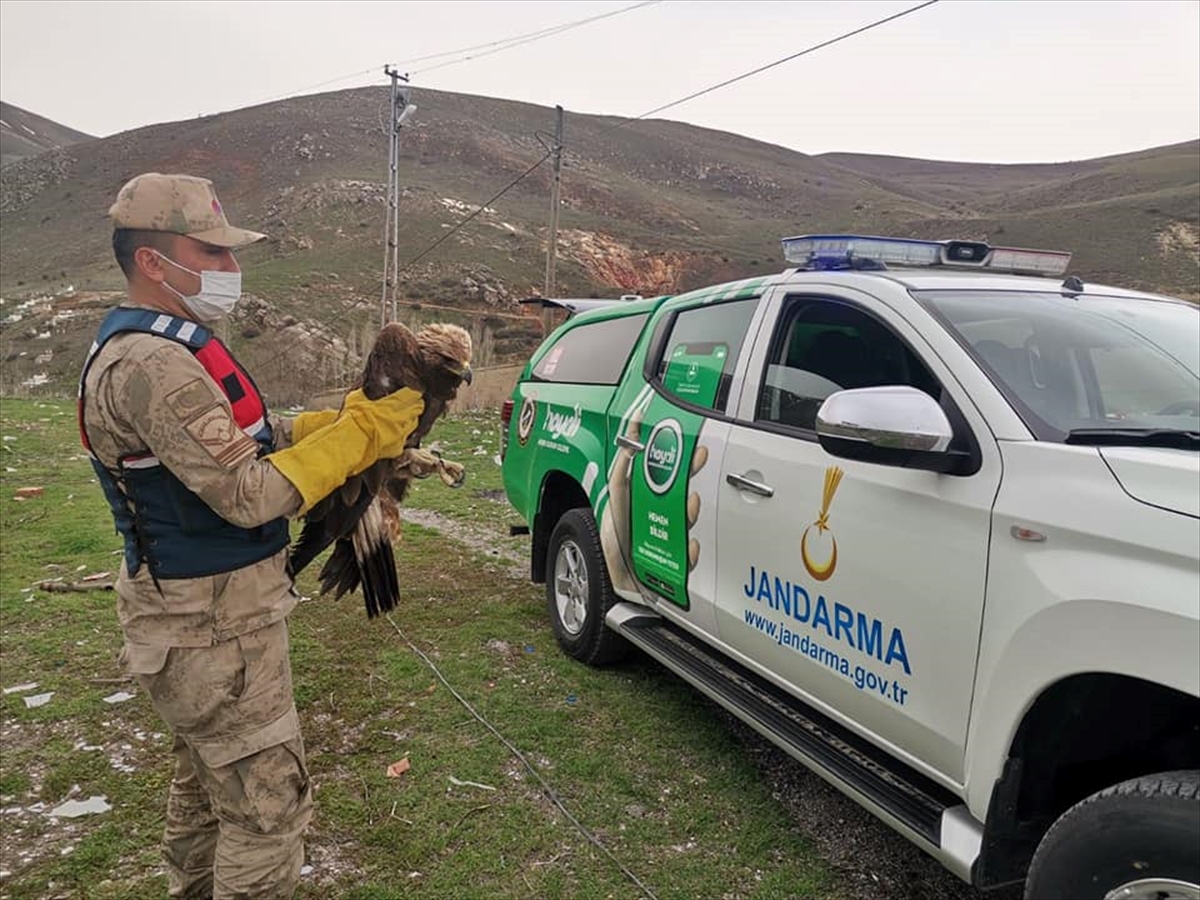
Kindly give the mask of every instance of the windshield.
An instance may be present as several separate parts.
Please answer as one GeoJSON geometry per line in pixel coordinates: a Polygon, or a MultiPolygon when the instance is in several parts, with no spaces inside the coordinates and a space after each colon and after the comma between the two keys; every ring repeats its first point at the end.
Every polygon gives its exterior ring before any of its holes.
{"type": "Polygon", "coordinates": [[[1096,430],[1127,433],[1200,430],[1200,315],[1196,306],[1179,301],[1089,295],[1067,296],[1054,292],[947,290],[916,292],[914,296],[937,315],[1010,401],[1038,439],[1062,441],[1075,431],[1077,439],[1096,430]]]}

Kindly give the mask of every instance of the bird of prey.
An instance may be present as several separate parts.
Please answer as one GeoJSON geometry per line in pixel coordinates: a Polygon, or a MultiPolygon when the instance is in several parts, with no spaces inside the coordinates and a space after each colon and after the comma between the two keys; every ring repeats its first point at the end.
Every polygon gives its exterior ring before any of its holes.
{"type": "Polygon", "coordinates": [[[299,538],[289,557],[293,577],[332,543],[336,546],[319,574],[321,595],[335,590],[335,599],[361,586],[369,619],[395,608],[400,595],[393,546],[400,533],[399,504],[404,500],[413,478],[424,478],[436,472],[447,485],[459,487],[465,475],[463,467],[419,446],[438,418],[442,417],[462,384],[471,382],[471,335],[461,327],[442,323],[427,325],[415,333],[395,321],[382,328],[367,359],[360,385],[367,398],[374,400],[405,387],[422,392],[425,406],[400,458],[380,460],[317,503],[308,512],[299,538]]]}

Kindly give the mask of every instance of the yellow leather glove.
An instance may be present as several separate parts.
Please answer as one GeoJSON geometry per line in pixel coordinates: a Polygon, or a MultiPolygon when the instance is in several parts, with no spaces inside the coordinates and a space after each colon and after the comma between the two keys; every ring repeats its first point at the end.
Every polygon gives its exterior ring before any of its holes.
{"type": "Polygon", "coordinates": [[[359,389],[347,395],[341,412],[335,420],[313,431],[291,447],[265,456],[295,487],[303,498],[302,514],[352,476],[364,471],[379,459],[398,456],[403,452],[405,442],[414,429],[424,406],[422,394],[406,387],[376,401],[369,401],[359,389]]]}
{"type": "Polygon", "coordinates": [[[319,429],[335,421],[340,414],[340,410],[335,408],[299,413],[292,421],[292,444],[296,444],[319,429]]]}

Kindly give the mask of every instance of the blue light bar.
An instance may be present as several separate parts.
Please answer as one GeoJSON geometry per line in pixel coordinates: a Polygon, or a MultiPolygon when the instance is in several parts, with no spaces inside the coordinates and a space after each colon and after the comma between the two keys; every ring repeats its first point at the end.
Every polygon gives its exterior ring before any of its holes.
{"type": "Polygon", "coordinates": [[[1071,257],[1070,253],[1055,251],[990,246],[984,242],[955,240],[939,241],[856,235],[806,235],[781,239],[785,258],[801,268],[813,270],[885,268],[889,266],[904,267],[942,267],[983,269],[993,272],[1053,276],[1065,273],[1071,257]]]}

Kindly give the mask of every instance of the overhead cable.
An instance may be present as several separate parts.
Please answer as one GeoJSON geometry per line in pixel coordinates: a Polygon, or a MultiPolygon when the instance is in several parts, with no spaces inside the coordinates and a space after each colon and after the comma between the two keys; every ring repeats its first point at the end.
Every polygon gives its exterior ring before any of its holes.
{"type": "Polygon", "coordinates": [[[676,100],[654,108],[634,117],[625,120],[600,132],[597,136],[603,135],[627,126],[652,115],[659,113],[778,66],[906,16],[937,3],[939,0],[924,0],[926,1],[895,14],[885,17],[833,38],[808,47],[802,50],[695,92],[676,100]]]}
{"type": "Polygon", "coordinates": [[[624,8],[529,34],[521,37],[495,43],[504,45],[494,47],[483,52],[448,61],[412,72],[410,75],[425,74],[445,67],[480,58],[568,31],[578,27],[662,2],[662,0],[643,0],[643,1],[624,8]]]}
{"type": "MultiPolygon", "coordinates": [[[[490,42],[411,58],[400,64],[404,65],[492,48],[504,49],[563,32],[597,21],[620,15],[637,9],[662,2],[662,0],[643,0],[625,8],[515,36],[490,42]]],[[[467,57],[468,60],[489,54],[480,54],[475,57],[467,57]]],[[[430,71],[439,65],[420,71],[430,71]]]]}
{"type": "Polygon", "coordinates": [[[496,194],[479,206],[479,208],[453,227],[400,267],[399,271],[403,271],[421,259],[488,208],[494,202],[499,199],[543,164],[552,155],[553,150],[545,154],[521,174],[511,181],[496,194]]]}

